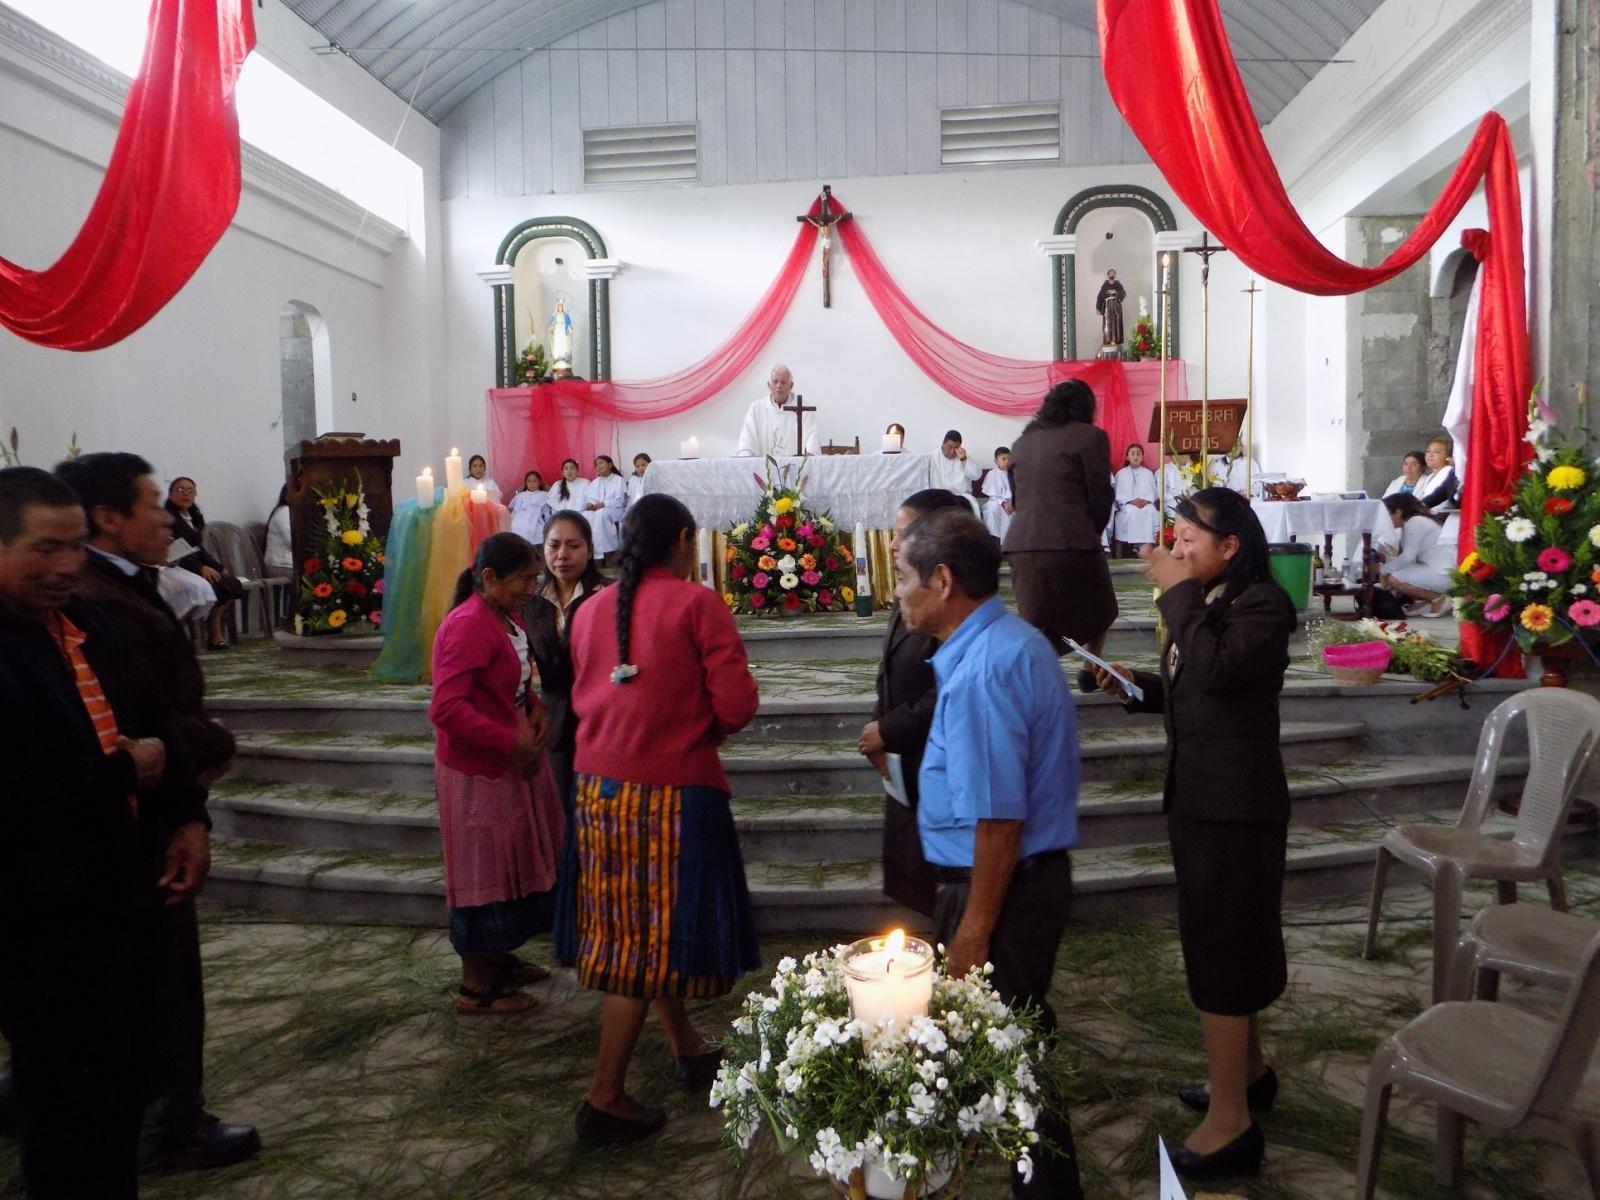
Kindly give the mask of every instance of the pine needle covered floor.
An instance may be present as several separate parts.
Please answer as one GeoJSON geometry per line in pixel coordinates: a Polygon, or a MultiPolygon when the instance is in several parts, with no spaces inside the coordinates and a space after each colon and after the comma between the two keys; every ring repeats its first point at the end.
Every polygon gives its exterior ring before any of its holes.
{"type": "MultiPolygon", "coordinates": [[[[518,1019],[458,1018],[449,1004],[458,964],[441,933],[402,928],[278,923],[211,908],[203,924],[210,1011],[207,1090],[212,1107],[227,1119],[259,1123],[267,1147],[259,1161],[226,1171],[146,1179],[143,1193],[152,1200],[329,1197],[398,1200],[651,1197],[798,1200],[826,1195],[817,1181],[777,1160],[764,1145],[740,1168],[719,1147],[717,1116],[673,1088],[666,1048],[654,1024],[647,1026],[630,1079],[636,1093],[674,1115],[664,1134],[636,1150],[592,1153],[575,1147],[570,1124],[597,1047],[596,998],[574,988],[565,972],[537,990],[542,1007],[518,1019]]],[[[1296,906],[1287,911],[1292,979],[1289,994],[1266,1015],[1267,1045],[1285,1085],[1277,1106],[1263,1121],[1270,1154],[1261,1178],[1209,1189],[1264,1200],[1313,1200],[1350,1195],[1367,1063],[1378,1041],[1421,1010],[1430,953],[1426,893],[1400,890],[1390,898],[1378,962],[1360,960],[1363,905],[1349,902],[1296,906]]],[[[1059,1060],[1069,1073],[1087,1193],[1094,1198],[1152,1196],[1156,1133],[1180,1140],[1192,1121],[1171,1095],[1176,1086],[1204,1075],[1197,1018],[1187,999],[1173,925],[1158,921],[1071,926],[1059,959],[1055,1001],[1067,1039],[1059,1060]]],[[[1465,1196],[1552,1200],[1583,1194],[1577,1160],[1566,1146],[1470,1131],[1465,1196]]],[[[1397,1094],[1380,1193],[1394,1200],[1445,1200],[1431,1180],[1433,1110],[1397,1094]]],[[[1568,871],[1577,911],[1600,916],[1600,872],[1587,868],[1568,871]]],[[[991,1162],[970,1181],[968,1200],[1006,1196],[1007,1184],[991,1162]]],[[[0,1139],[0,1196],[21,1191],[14,1144],[0,1139]]],[[[1555,995],[1507,982],[1504,1002],[1550,1011],[1555,995]]],[[[764,962],[817,946],[823,937],[767,940],[764,962]]],[[[708,1032],[725,1026],[733,998],[696,1010],[708,1032]]],[[[1490,902],[1489,891],[1471,893],[1468,907],[1490,902]]],[[[533,957],[547,959],[548,944],[530,946],[533,957]]]]}

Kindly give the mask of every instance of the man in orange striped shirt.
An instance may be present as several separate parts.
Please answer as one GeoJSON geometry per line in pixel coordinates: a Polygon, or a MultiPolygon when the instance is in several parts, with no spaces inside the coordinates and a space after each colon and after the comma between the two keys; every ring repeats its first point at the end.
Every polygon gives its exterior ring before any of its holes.
{"type": "Polygon", "coordinates": [[[25,1188],[34,1198],[135,1198],[137,1138],[145,1088],[139,1049],[154,973],[150,949],[153,915],[176,884],[191,892],[203,874],[203,797],[184,749],[167,735],[166,709],[127,654],[125,630],[101,608],[72,596],[84,561],[85,516],[72,490],[47,472],[22,467],[0,470],[0,761],[6,769],[5,803],[0,804],[0,963],[0,1029],[11,1048],[25,1188]],[[177,855],[168,888],[156,887],[164,856],[177,855]]]}

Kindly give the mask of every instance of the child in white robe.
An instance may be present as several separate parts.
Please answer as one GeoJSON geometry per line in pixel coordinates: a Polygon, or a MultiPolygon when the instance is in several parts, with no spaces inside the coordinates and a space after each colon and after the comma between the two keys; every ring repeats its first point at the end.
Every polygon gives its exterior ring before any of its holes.
{"type": "Polygon", "coordinates": [[[487,495],[489,500],[498,504],[502,498],[502,491],[494,479],[487,474],[486,459],[481,455],[475,454],[469,459],[468,470],[469,477],[464,483],[470,489],[475,490],[481,486],[487,495]]]}
{"type": "Polygon", "coordinates": [[[627,485],[624,479],[616,473],[614,461],[608,455],[599,455],[595,461],[595,477],[588,483],[584,508],[592,526],[595,555],[602,559],[618,550],[621,542],[621,527],[627,504],[627,485]]]}
{"type": "Polygon", "coordinates": [[[1127,447],[1124,464],[1115,474],[1114,548],[1119,557],[1137,557],[1141,547],[1155,544],[1159,536],[1159,510],[1160,502],[1157,479],[1154,473],[1143,465],[1144,449],[1139,443],[1127,447]]]}
{"type": "Polygon", "coordinates": [[[643,488],[644,476],[652,461],[651,455],[640,451],[632,460],[633,472],[626,481],[627,487],[626,507],[630,509],[643,494],[643,488]]]}
{"type": "Polygon", "coordinates": [[[544,486],[541,473],[537,471],[529,471],[525,476],[522,487],[512,497],[508,505],[511,515],[511,529],[537,547],[542,546],[545,526],[550,515],[549,492],[544,486]]]}
{"type": "Polygon", "coordinates": [[[574,511],[586,516],[588,481],[580,477],[577,460],[567,459],[562,462],[562,478],[550,490],[548,500],[551,516],[563,511],[574,511]]]}
{"type": "Polygon", "coordinates": [[[1010,473],[1012,455],[1009,447],[1002,446],[995,450],[995,466],[983,475],[979,487],[985,498],[982,508],[982,518],[988,531],[1003,542],[1013,517],[1012,491],[1010,473]]]}

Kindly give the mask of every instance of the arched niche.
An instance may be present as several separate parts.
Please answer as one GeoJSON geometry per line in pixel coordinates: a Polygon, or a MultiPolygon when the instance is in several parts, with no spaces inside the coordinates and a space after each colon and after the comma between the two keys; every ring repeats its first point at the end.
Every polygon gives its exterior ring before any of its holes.
{"type": "MultiPolygon", "coordinates": [[[[576,246],[587,261],[581,274],[587,281],[587,323],[583,333],[587,338],[587,369],[579,372],[594,381],[610,379],[609,275],[596,273],[589,264],[608,263],[604,241],[593,227],[573,217],[553,216],[529,219],[513,227],[500,243],[494,263],[500,272],[493,279],[497,387],[507,387],[515,385],[515,361],[521,347],[518,341],[519,321],[541,334],[549,313],[534,313],[531,319],[518,302],[515,279],[519,254],[542,239],[559,239],[576,246]]],[[[539,259],[549,256],[540,252],[539,259]]]]}
{"type": "MultiPolygon", "coordinates": [[[[1160,195],[1138,185],[1102,185],[1078,192],[1062,207],[1055,221],[1054,235],[1077,237],[1086,219],[1095,214],[1089,232],[1104,224],[1113,232],[1119,221],[1100,210],[1124,209],[1148,222],[1150,239],[1140,247],[1142,269],[1138,274],[1143,283],[1158,330],[1165,339],[1169,358],[1181,358],[1179,341],[1180,275],[1175,259],[1170,275],[1170,331],[1162,327],[1163,302],[1156,294],[1159,277],[1158,256],[1160,235],[1177,231],[1172,209],[1160,195]]],[[[1075,243],[1070,251],[1053,255],[1053,311],[1055,327],[1054,353],[1058,359],[1078,359],[1078,257],[1096,254],[1102,247],[1075,243]]],[[[1127,329],[1131,332],[1137,313],[1137,289],[1130,285],[1125,309],[1127,329]]],[[[1095,269],[1092,257],[1085,262],[1085,271],[1095,269]]],[[[1103,269],[1092,276],[1097,290],[1103,269]]]]}
{"type": "Polygon", "coordinates": [[[302,440],[314,440],[320,431],[334,429],[330,346],[327,323],[317,308],[305,302],[290,299],[279,312],[280,393],[281,397],[280,424],[286,454],[297,450],[302,440]]]}

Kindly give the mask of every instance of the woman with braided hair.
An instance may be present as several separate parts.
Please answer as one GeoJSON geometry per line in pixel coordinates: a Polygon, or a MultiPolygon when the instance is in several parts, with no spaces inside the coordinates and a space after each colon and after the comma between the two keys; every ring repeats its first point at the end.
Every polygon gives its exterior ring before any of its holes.
{"type": "Polygon", "coordinates": [[[695,520],[682,503],[664,494],[643,495],[624,518],[619,581],[595,595],[573,618],[573,710],[578,718],[575,767],[576,908],[556,942],[584,986],[605,993],[597,1066],[576,1120],[578,1138],[589,1144],[625,1144],[653,1135],[666,1120],[663,1111],[638,1104],[625,1090],[626,1069],[649,1007],[654,1009],[672,1047],[679,1085],[704,1093],[715,1075],[722,1056],[690,1023],[684,1000],[725,995],[740,976],[760,965],[753,915],[718,746],[753,719],[760,699],[734,622],[716,592],[690,580],[699,572],[695,520]]]}

